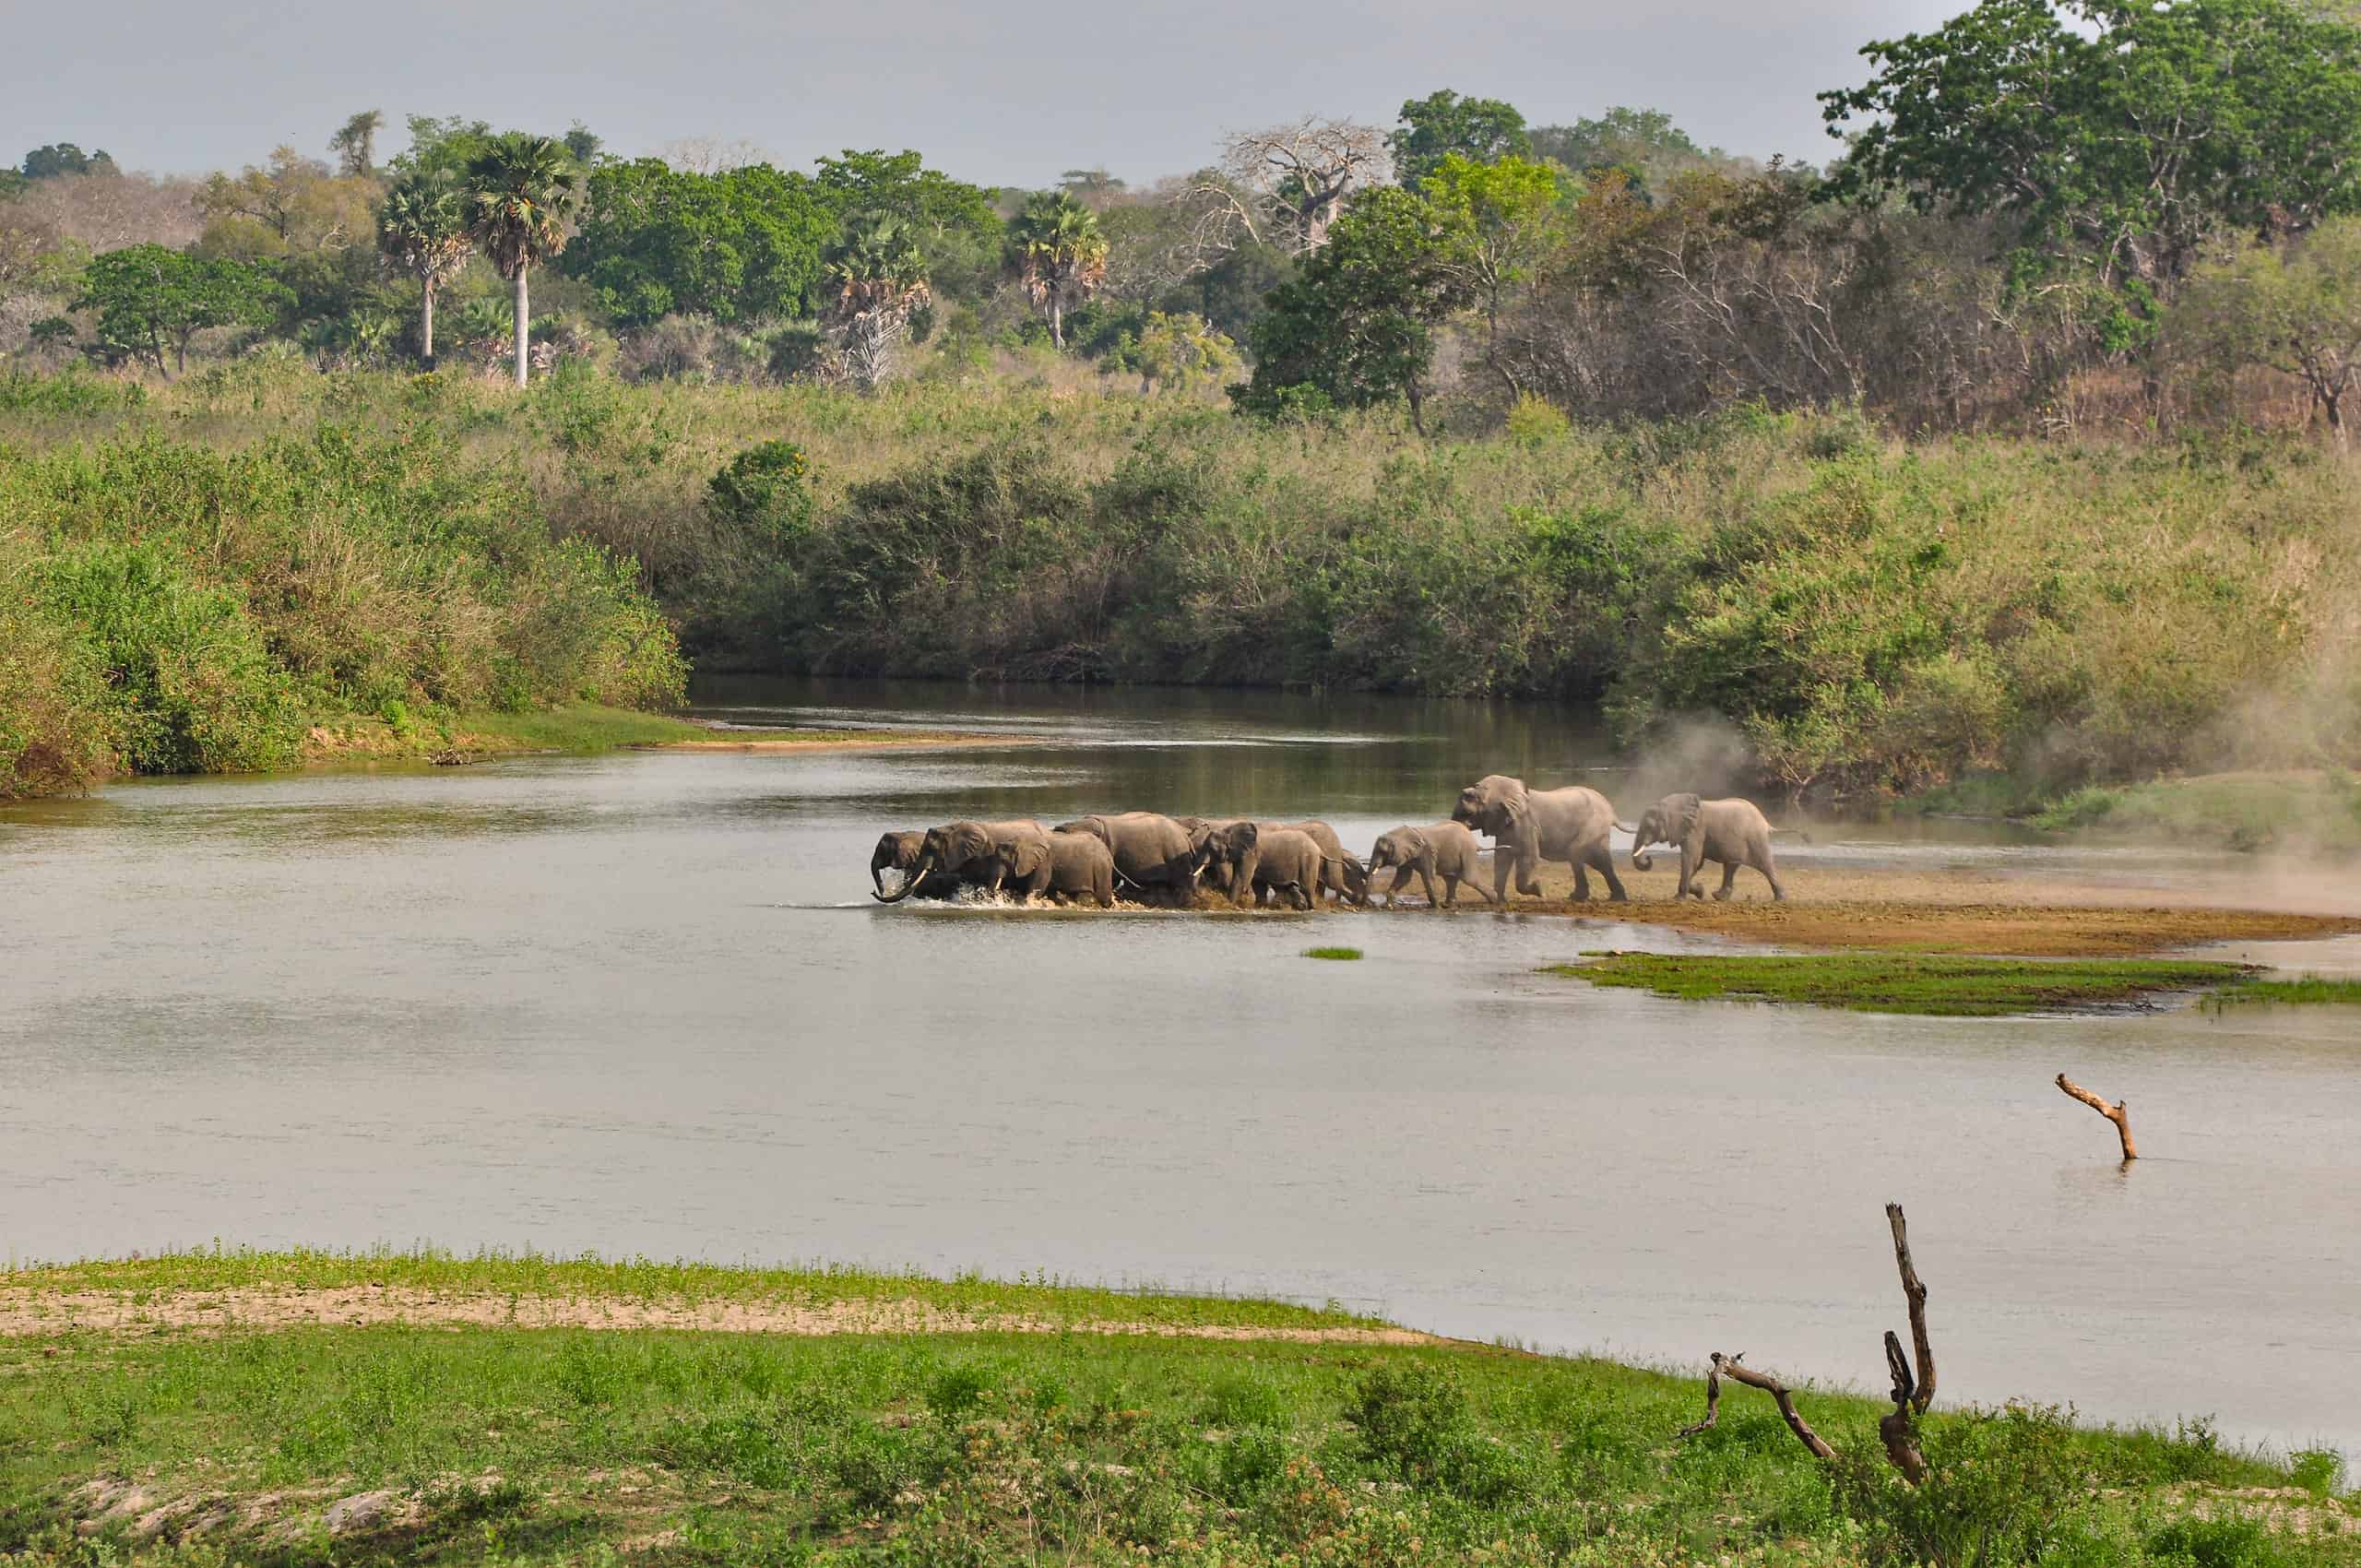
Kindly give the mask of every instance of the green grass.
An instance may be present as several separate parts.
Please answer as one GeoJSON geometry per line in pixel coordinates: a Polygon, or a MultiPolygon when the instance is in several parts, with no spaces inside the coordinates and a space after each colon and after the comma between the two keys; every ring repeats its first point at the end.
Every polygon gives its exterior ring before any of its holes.
{"type": "Polygon", "coordinates": [[[1355,961],[1365,956],[1361,949],[1348,946],[1314,946],[1304,950],[1302,956],[1309,958],[1335,961],[1355,961]]]}
{"type": "Polygon", "coordinates": [[[694,1301],[824,1306],[837,1302],[914,1301],[960,1313],[1016,1316],[1056,1323],[1115,1321],[1194,1326],[1246,1325],[1287,1328],[1368,1326],[1378,1321],[1334,1307],[1316,1309],[1268,1299],[1137,1290],[1038,1280],[1001,1281],[972,1275],[944,1279],[911,1273],[833,1265],[771,1268],[487,1252],[463,1255],[433,1251],[215,1250],[168,1253],[148,1259],[30,1265],[0,1272],[0,1289],[117,1292],[136,1300],[160,1293],[268,1289],[310,1290],[367,1285],[452,1294],[538,1296],[572,1300],[694,1301]]]}
{"type": "Polygon", "coordinates": [[[1554,967],[1548,971],[1605,986],[1635,987],[1681,1000],[1760,1000],[1882,1013],[1955,1016],[1992,1016],[2130,1002],[2160,992],[2244,986],[2249,972],[2237,964],[2164,959],[2031,960],[1903,953],[1736,956],[1690,956],[1619,952],[1587,956],[1584,963],[1554,967]]]}
{"type": "Polygon", "coordinates": [[[2361,851],[2361,780],[2345,772],[2230,774],[2163,780],[2120,788],[2087,787],[2067,795],[2035,814],[2030,820],[2043,828],[2134,837],[2210,841],[2243,851],[2276,848],[2341,854],[2361,851]]]}
{"type": "Polygon", "coordinates": [[[670,716],[576,702],[547,709],[519,713],[477,712],[462,715],[452,723],[454,731],[471,740],[481,737],[522,749],[592,752],[635,745],[661,744],[716,739],[711,730],[670,716]]]}
{"type": "MultiPolygon", "coordinates": [[[[1673,1435],[1702,1410],[1701,1381],[1599,1361],[1468,1348],[1378,1348],[1086,1336],[921,1336],[818,1338],[647,1332],[307,1328],[269,1334],[0,1341],[0,1562],[14,1568],[338,1563],[1178,1563],[1228,1566],[1919,1562],[1970,1535],[2004,1549],[1989,1559],[2102,1564],[2189,1563],[2190,1487],[2288,1486],[2290,1467],[2225,1449],[2201,1424],[2174,1432],[2078,1430],[2042,1409],[1932,1415],[1924,1436],[1940,1484],[1904,1494],[1879,1457],[1872,1402],[1805,1390],[1801,1409],[1846,1458],[1831,1467],[1805,1454],[1759,1395],[1728,1388],[1719,1427],[1686,1442],[1673,1435]],[[330,1538],[322,1519],[330,1502],[382,1488],[395,1494],[387,1522],[330,1538]],[[133,1532],[141,1513],[179,1506],[181,1523],[145,1541],[133,1532]],[[231,1519],[177,1545],[172,1531],[226,1502],[231,1519]]],[[[2235,1554],[2193,1559],[2255,1567],[2351,1562],[2328,1546],[2241,1529],[2235,1554]]]]}
{"type": "Polygon", "coordinates": [[[2209,1001],[2225,1004],[2331,1004],[2361,1005],[2361,980],[2308,977],[2286,980],[2254,980],[2213,992],[2209,1001]]]}

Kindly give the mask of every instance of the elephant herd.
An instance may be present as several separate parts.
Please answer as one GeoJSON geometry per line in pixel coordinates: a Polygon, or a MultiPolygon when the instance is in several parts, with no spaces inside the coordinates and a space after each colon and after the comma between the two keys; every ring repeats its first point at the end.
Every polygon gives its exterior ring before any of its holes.
{"type": "Polygon", "coordinates": [[[1382,898],[1397,903],[1414,878],[1430,908],[1453,908],[1463,883],[1489,904],[1505,905],[1513,877],[1518,894],[1538,897],[1541,861],[1570,864],[1577,900],[1590,897],[1590,872],[1599,873],[1612,899],[1628,897],[1608,849],[1610,828],[1632,832],[1634,867],[1650,869],[1649,846],[1668,843],[1680,851],[1678,897],[1705,897],[1696,875],[1709,861],[1724,868],[1716,898],[1726,899],[1741,865],[1762,873],[1776,899],[1786,897],[1772,853],[1773,828],[1751,802],[1674,793],[1654,803],[1634,825],[1620,824],[1606,796],[1582,786],[1534,790],[1519,779],[1494,774],[1463,790],[1448,822],[1398,827],[1379,836],[1366,861],[1350,853],[1328,823],[1208,819],[1140,812],[1091,815],[1049,828],[1035,820],[965,821],[882,836],[872,857],[872,897],[887,904],[911,897],[949,898],[970,887],[1027,902],[1036,896],[1110,909],[1121,893],[1139,902],[1192,908],[1206,888],[1236,903],[1284,902],[1302,910],[1315,909],[1327,895],[1358,907],[1371,903],[1375,873],[1392,871],[1382,898]],[[1481,885],[1478,833],[1493,838],[1491,888],[1481,885]],[[888,891],[883,873],[898,873],[898,885],[888,891]]]}

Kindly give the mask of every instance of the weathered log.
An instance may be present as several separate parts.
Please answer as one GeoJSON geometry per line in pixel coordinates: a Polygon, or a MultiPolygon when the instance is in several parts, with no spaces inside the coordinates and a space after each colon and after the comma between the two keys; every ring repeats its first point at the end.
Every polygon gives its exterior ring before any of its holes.
{"type": "Polygon", "coordinates": [[[1916,1358],[1915,1390],[1910,1400],[1916,1413],[1923,1414],[1931,1403],[1936,1389],[1936,1371],[1926,1319],[1927,1288],[1917,1277],[1908,1245],[1905,1218],[1901,1205],[1889,1202],[1885,1207],[1892,1235],[1898,1269],[1908,1305],[1908,1315],[1916,1358]]]}
{"type": "Polygon", "coordinates": [[[2097,1095],[2074,1083],[2061,1072],[2056,1078],[2057,1086],[2069,1096],[2082,1102],[2114,1123],[2119,1138],[2122,1160],[2129,1162],[2139,1158],[2128,1117],[2128,1101],[2119,1101],[2111,1106],[2097,1095]]]}
{"type": "Polygon", "coordinates": [[[1806,1422],[1794,1405],[1791,1389],[1773,1376],[1740,1365],[1740,1354],[1727,1356],[1716,1351],[1710,1358],[1711,1367],[1707,1383],[1707,1408],[1704,1419],[1681,1430],[1678,1435],[1683,1439],[1712,1429],[1717,1423],[1721,1379],[1725,1376],[1771,1395],[1788,1428],[1809,1451],[1821,1460],[1833,1460],[1836,1452],[1806,1422]]]}
{"type": "Polygon", "coordinates": [[[1916,1389],[1910,1363],[1896,1335],[1889,1330],[1883,1337],[1892,1384],[1892,1412],[1880,1420],[1879,1431],[1890,1460],[1900,1469],[1910,1485],[1918,1486],[1928,1473],[1928,1465],[1917,1445],[1916,1411],[1924,1406],[1914,1407],[1916,1389]]]}

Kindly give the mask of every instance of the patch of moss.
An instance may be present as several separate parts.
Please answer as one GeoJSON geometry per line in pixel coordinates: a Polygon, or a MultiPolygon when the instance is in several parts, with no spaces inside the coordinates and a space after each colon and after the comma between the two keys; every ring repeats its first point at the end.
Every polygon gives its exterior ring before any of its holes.
{"type": "Polygon", "coordinates": [[[1548,971],[1604,986],[1636,987],[1680,1000],[1760,1000],[1890,1014],[1952,1016],[1995,1016],[2136,1002],[2158,993],[2244,985],[2250,972],[2237,964],[2171,959],[2031,960],[1914,953],[1711,956],[1619,952],[1586,956],[1584,963],[1554,967],[1548,971]]]}

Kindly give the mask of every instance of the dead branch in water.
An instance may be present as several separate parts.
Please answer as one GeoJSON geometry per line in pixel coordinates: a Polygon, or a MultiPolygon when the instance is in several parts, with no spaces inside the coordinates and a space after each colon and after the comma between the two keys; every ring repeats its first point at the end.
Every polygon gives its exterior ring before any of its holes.
{"type": "MultiPolygon", "coordinates": [[[[1916,1364],[1904,1352],[1899,1336],[1890,1330],[1883,1336],[1894,1410],[1880,1420],[1879,1429],[1888,1457],[1912,1487],[1924,1483],[1930,1468],[1918,1445],[1916,1418],[1928,1409],[1935,1390],[1936,1370],[1924,1311],[1929,1291],[1916,1275],[1908,1246],[1905,1218],[1900,1205],[1887,1204],[1886,1211],[1892,1235],[1896,1262],[1905,1295],[1916,1364]]],[[[1722,1378],[1726,1377],[1771,1394],[1788,1428],[1809,1451],[1823,1461],[1834,1461],[1837,1454],[1804,1420],[1795,1406],[1791,1390],[1773,1376],[1740,1365],[1740,1355],[1711,1354],[1705,1415],[1700,1421],[1681,1429],[1677,1435],[1681,1440],[1712,1429],[1717,1424],[1722,1378]]]]}
{"type": "Polygon", "coordinates": [[[1707,1384],[1707,1411],[1703,1420],[1681,1430],[1678,1436],[1685,1438],[1711,1429],[1717,1423],[1721,1379],[1725,1376],[1771,1394],[1789,1429],[1806,1447],[1823,1461],[1835,1458],[1835,1451],[1809,1427],[1794,1406],[1791,1390],[1774,1376],[1740,1365],[1739,1355],[1727,1356],[1714,1351],[1707,1384]]]}
{"type": "Polygon", "coordinates": [[[2114,1123],[2119,1138],[2122,1160],[2129,1162],[2138,1158],[2132,1133],[2128,1121],[2128,1101],[2119,1101],[2111,1106],[2097,1095],[2074,1083],[2061,1072],[2056,1078],[2057,1086],[2069,1096],[2082,1102],[2114,1123]]]}

